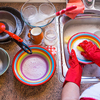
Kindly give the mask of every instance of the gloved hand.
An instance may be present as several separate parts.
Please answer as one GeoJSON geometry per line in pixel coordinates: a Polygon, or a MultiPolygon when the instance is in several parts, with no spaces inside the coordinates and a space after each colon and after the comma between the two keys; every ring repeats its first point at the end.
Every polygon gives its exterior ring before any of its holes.
{"type": "Polygon", "coordinates": [[[84,50],[86,52],[81,52],[82,55],[87,59],[92,61],[98,65],[100,68],[100,49],[94,44],[90,41],[85,40],[78,45],[81,46],[84,50]]]}
{"type": "Polygon", "coordinates": [[[65,79],[63,86],[64,86],[66,82],[72,82],[76,84],[80,87],[81,78],[82,74],[82,68],[79,63],[76,56],[75,52],[72,48],[71,54],[69,58],[69,62],[70,68],[69,68],[67,73],[65,79]]]}

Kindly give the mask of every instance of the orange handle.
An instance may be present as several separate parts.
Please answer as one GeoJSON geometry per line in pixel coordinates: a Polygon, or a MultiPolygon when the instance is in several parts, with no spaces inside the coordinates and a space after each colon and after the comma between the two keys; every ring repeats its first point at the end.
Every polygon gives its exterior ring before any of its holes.
{"type": "Polygon", "coordinates": [[[22,39],[18,36],[17,35],[6,30],[3,31],[7,33],[10,35],[10,36],[19,42],[23,42],[23,39],[22,39]]]}

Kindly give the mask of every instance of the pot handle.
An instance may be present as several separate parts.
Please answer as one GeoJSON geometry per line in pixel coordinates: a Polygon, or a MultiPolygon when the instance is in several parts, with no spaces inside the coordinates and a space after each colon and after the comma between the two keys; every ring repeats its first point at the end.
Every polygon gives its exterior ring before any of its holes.
{"type": "Polygon", "coordinates": [[[15,43],[16,41],[16,44],[19,44],[17,45],[27,53],[30,54],[32,54],[32,52],[30,48],[23,42],[18,42],[18,41],[14,39],[13,39],[15,43]]]}
{"type": "Polygon", "coordinates": [[[83,2],[85,6],[86,9],[94,9],[95,0],[83,0],[83,2]]]}

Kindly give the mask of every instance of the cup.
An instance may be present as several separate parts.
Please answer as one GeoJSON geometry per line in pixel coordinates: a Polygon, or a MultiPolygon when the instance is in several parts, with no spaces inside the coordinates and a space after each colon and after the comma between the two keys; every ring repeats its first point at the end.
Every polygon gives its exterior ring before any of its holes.
{"type": "Polygon", "coordinates": [[[44,37],[44,41],[45,45],[49,45],[52,46],[56,45],[57,41],[57,34],[55,30],[53,29],[47,29],[45,32],[44,37]]]}
{"type": "Polygon", "coordinates": [[[28,36],[32,41],[34,44],[41,44],[42,42],[43,36],[43,32],[42,28],[38,27],[36,27],[29,30],[28,36]]]}

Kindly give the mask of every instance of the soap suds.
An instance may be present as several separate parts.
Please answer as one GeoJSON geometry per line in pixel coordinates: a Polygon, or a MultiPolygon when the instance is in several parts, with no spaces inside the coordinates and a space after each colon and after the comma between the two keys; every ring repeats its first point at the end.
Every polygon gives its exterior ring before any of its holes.
{"type": "Polygon", "coordinates": [[[65,32],[64,33],[64,37],[69,36],[71,36],[77,33],[82,32],[88,32],[93,33],[100,30],[100,25],[92,25],[88,24],[90,25],[86,25],[82,24],[84,25],[81,25],[77,24],[79,25],[75,24],[77,25],[72,25],[68,27],[67,28],[65,32]]]}

